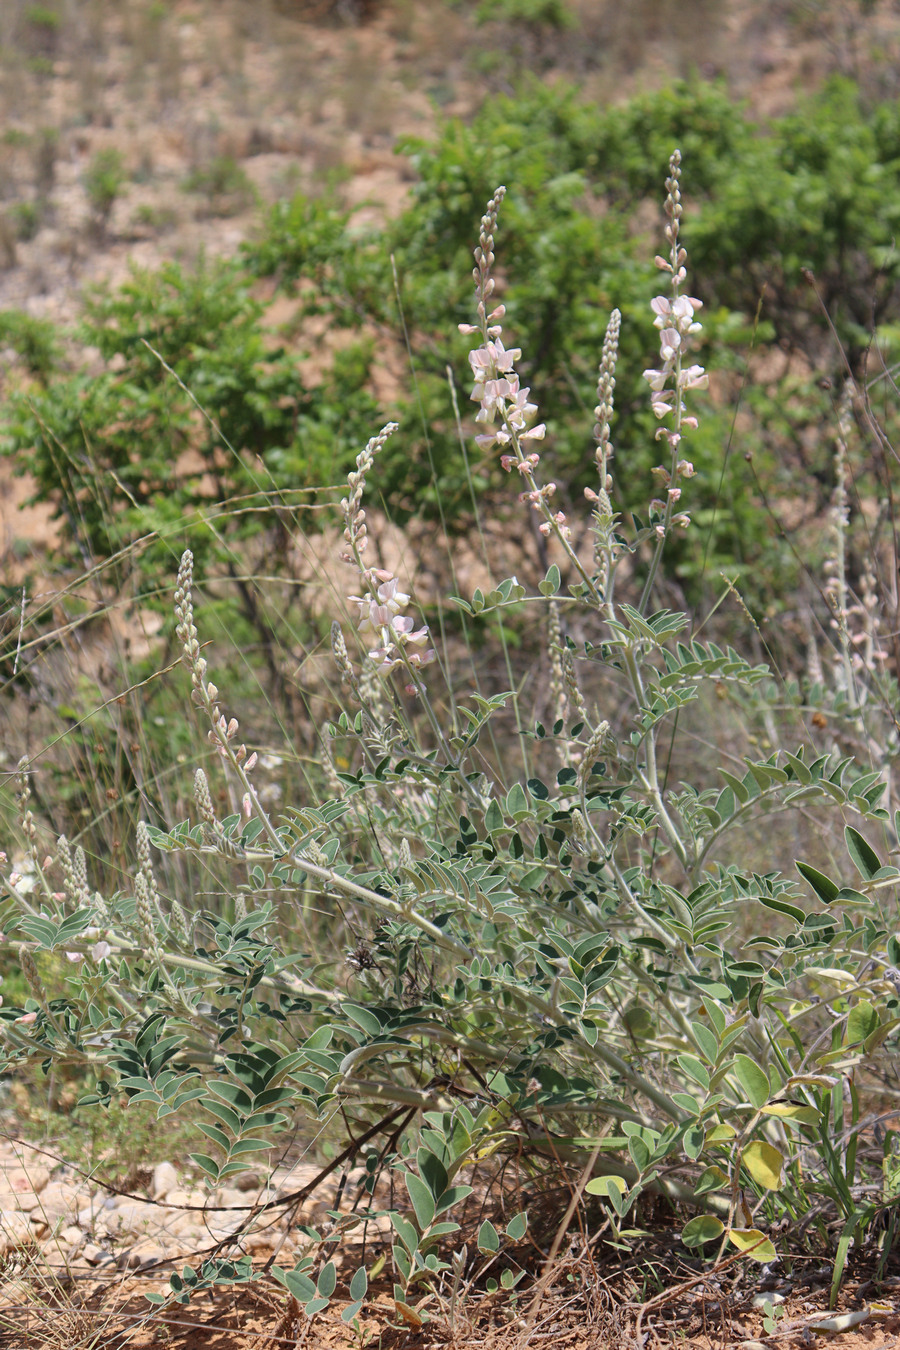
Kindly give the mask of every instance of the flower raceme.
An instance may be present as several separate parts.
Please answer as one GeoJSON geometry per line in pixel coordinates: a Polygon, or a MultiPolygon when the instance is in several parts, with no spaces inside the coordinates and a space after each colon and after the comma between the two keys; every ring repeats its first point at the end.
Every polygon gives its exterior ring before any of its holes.
{"type": "Polygon", "coordinates": [[[389,571],[374,569],[361,569],[360,576],[372,586],[372,592],[365,597],[349,596],[348,600],[359,608],[358,628],[361,633],[371,630],[380,637],[381,645],[368,652],[369,658],[376,664],[378,674],[385,674],[399,665],[406,664],[420,668],[436,659],[433,648],[422,651],[401,651],[408,646],[420,646],[427,642],[429,635],[427,625],[416,628],[414,619],[399,612],[411,601],[409,595],[399,591],[397,579],[389,571]]]}
{"type": "Polygon", "coordinates": [[[541,460],[537,452],[525,453],[525,442],[543,440],[546,430],[545,423],[529,426],[538,410],[537,404],[529,401],[530,388],[521,386],[514,364],[521,358],[521,348],[506,349],[501,338],[505,306],[499,305],[487,312],[495,286],[492,275],[494,236],[498,212],[507,189],[500,186],[489,202],[482,221],[473,274],[477,297],[478,324],[458,324],[459,331],[466,335],[481,334],[483,344],[468,355],[474,381],[470,398],[480,406],[475,422],[491,425],[491,430],[476,437],[476,444],[483,450],[501,447],[500,465],[508,473],[515,467],[527,485],[520,499],[544,517],[537,529],[547,537],[553,532],[563,544],[571,537],[564,513],[551,511],[549,501],[556,492],[556,484],[538,485],[534,474],[541,460]]]}
{"type": "MultiPolygon", "coordinates": [[[[651,302],[655,325],[660,334],[661,368],[644,370],[643,375],[650,387],[652,412],[660,420],[669,419],[669,424],[658,429],[655,439],[667,441],[671,457],[669,466],[658,466],[652,471],[667,489],[665,501],[655,500],[649,503],[659,546],[663,544],[671,526],[688,527],[688,513],[673,510],[681,496],[680,480],[692,477],[694,470],[690,461],[679,458],[679,448],[684,430],[698,428],[698,417],[687,415],[683,396],[686,392],[707,389],[708,376],[703,366],[685,363],[685,358],[702,326],[695,316],[703,304],[697,299],[680,293],[680,287],[686,280],[686,251],[680,242],[680,224],[683,211],[680,190],[681,155],[677,149],[670,158],[665,211],[668,221],[664,233],[669,246],[669,257],[656,257],[656,266],[671,277],[671,296],[656,296],[651,302]]],[[[652,584],[659,561],[658,554],[652,565],[648,581],[652,584]]]]}
{"type": "MultiPolygon", "coordinates": [[[[660,419],[670,414],[674,408],[675,390],[666,388],[674,372],[676,388],[682,391],[708,388],[708,376],[703,366],[695,365],[685,368],[678,363],[689,345],[688,339],[701,331],[702,325],[694,319],[695,312],[702,307],[702,302],[694,298],[678,295],[671,301],[665,296],[655,297],[650,303],[655,315],[654,324],[660,331],[660,353],[663,364],[661,370],[649,369],[642,372],[652,391],[651,407],[654,413],[660,419]]],[[[697,418],[681,418],[681,426],[697,427],[697,418]]]]}
{"type": "MultiPolygon", "coordinates": [[[[485,344],[468,355],[474,378],[471,399],[480,405],[475,420],[480,423],[493,423],[499,419],[500,425],[490,433],[476,436],[476,443],[483,449],[510,445],[514,438],[518,441],[543,439],[546,427],[543,423],[529,429],[527,424],[537,412],[537,405],[528,401],[529,388],[521,388],[513,363],[522,357],[520,348],[505,349],[499,337],[500,327],[495,325],[486,331],[495,334],[485,344]]],[[[502,305],[487,316],[488,320],[502,318],[506,310],[502,305]]],[[[516,457],[503,455],[501,462],[508,471],[516,457]]],[[[479,331],[474,325],[460,325],[460,330],[472,333],[479,331]]]]}
{"type": "MultiPolygon", "coordinates": [[[[365,566],[362,556],[369,542],[362,501],[367,475],[373,464],[376,455],[397,425],[389,422],[378,436],[371,440],[357,458],[356,470],[348,476],[350,495],[341,502],[345,525],[343,536],[346,545],[341,554],[342,560],[358,568],[364,594],[348,596],[349,603],[358,607],[358,628],[361,633],[373,633],[380,643],[367,653],[380,674],[385,674],[402,665],[411,676],[435,659],[434,649],[408,650],[412,647],[424,647],[429,637],[427,625],[416,628],[415,620],[402,612],[410,602],[410,594],[400,591],[398,579],[389,570],[365,566]]],[[[417,687],[414,683],[407,687],[414,693],[417,687]]]]}

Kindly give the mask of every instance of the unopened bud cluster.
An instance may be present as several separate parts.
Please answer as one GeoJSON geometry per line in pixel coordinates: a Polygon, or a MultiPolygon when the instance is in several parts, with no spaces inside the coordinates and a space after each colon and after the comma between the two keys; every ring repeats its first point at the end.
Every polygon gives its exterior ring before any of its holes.
{"type": "Polygon", "coordinates": [[[22,973],[35,1000],[46,1009],[47,1003],[47,996],[34,958],[30,950],[23,945],[19,950],[19,959],[22,973]]]}
{"type": "Polygon", "coordinates": [[[611,565],[617,548],[615,540],[615,517],[610,498],[613,482],[608,468],[614,452],[610,437],[610,429],[614,408],[615,372],[622,313],[614,308],[606,329],[599,368],[597,388],[597,405],[594,410],[595,422],[593,430],[599,485],[597,491],[587,486],[583,493],[593,507],[595,567],[600,590],[605,593],[611,565]]]}
{"type": "Polygon", "coordinates": [[[191,673],[192,689],[192,701],[206,711],[212,723],[212,728],[207,734],[209,740],[223,758],[229,759],[248,772],[255,766],[257,759],[255,752],[249,755],[243,743],[236,748],[229,744],[235,739],[239,726],[237,718],[226,719],[218,704],[219,691],[213,683],[206,681],[207,663],[201,655],[197,630],[194,623],[192,598],[193,556],[189,550],[183,554],[178,574],[174,602],[177,623],[176,634],[182,644],[182,658],[191,673]]]}

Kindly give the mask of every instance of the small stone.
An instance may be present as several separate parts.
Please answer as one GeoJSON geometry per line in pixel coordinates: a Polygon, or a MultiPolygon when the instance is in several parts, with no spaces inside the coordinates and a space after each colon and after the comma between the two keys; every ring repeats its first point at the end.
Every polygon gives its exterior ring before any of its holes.
{"type": "Polygon", "coordinates": [[[236,1174],[232,1179],[232,1183],[235,1189],[241,1192],[251,1192],[261,1190],[265,1185],[265,1180],[263,1174],[251,1170],[236,1174]]]}
{"type": "Polygon", "coordinates": [[[178,1181],[177,1173],[173,1165],[166,1160],[156,1165],[153,1171],[151,1187],[151,1196],[155,1199],[162,1199],[177,1187],[178,1181]]]}
{"type": "Polygon", "coordinates": [[[113,1262],[115,1259],[109,1251],[94,1243],[87,1243],[82,1254],[84,1258],[89,1264],[94,1266],[113,1262]]]}
{"type": "Polygon", "coordinates": [[[22,1214],[13,1210],[0,1210],[0,1256],[8,1255],[21,1247],[33,1243],[34,1237],[32,1228],[27,1218],[22,1214]]]}
{"type": "Polygon", "coordinates": [[[119,1267],[134,1270],[141,1270],[166,1260],[166,1254],[163,1249],[153,1242],[145,1240],[136,1244],[120,1256],[117,1263],[119,1267]]]}
{"type": "Polygon", "coordinates": [[[48,1185],[50,1178],[50,1171],[45,1167],[38,1164],[33,1167],[25,1168],[14,1168],[6,1173],[6,1186],[17,1194],[38,1194],[48,1185]]]}
{"type": "Polygon", "coordinates": [[[38,1209],[40,1202],[40,1197],[38,1193],[29,1191],[17,1193],[14,1198],[15,1207],[20,1211],[27,1214],[38,1209]]]}
{"type": "Polygon", "coordinates": [[[62,1229],[59,1235],[59,1240],[71,1250],[73,1250],[80,1246],[85,1240],[85,1235],[79,1227],[71,1225],[62,1229]]]}
{"type": "Polygon", "coordinates": [[[49,1223],[77,1212],[78,1204],[80,1198],[78,1188],[70,1183],[62,1182],[51,1182],[41,1191],[35,1204],[30,1211],[34,1217],[36,1212],[49,1223]]]}
{"type": "Polygon", "coordinates": [[[168,1235],[172,1235],[203,1245],[203,1238],[208,1238],[208,1233],[201,1216],[181,1213],[165,1219],[164,1232],[168,1235]]]}
{"type": "Polygon", "coordinates": [[[785,1302],[785,1294],[774,1291],[754,1295],[750,1302],[750,1306],[755,1309],[763,1309],[768,1305],[776,1306],[785,1302]]]}
{"type": "Polygon", "coordinates": [[[105,1204],[101,1196],[97,1196],[85,1206],[78,1210],[76,1222],[80,1228],[88,1230],[93,1227],[101,1215],[105,1213],[105,1204]]]}
{"type": "Polygon", "coordinates": [[[201,1191],[195,1190],[178,1189],[169,1191],[166,1197],[167,1204],[175,1208],[187,1205],[202,1207],[210,1203],[208,1195],[201,1191]]]}
{"type": "Polygon", "coordinates": [[[246,1208],[249,1202],[246,1194],[233,1187],[222,1187],[215,1190],[211,1204],[215,1206],[224,1208],[237,1207],[246,1208]]]}
{"type": "Polygon", "coordinates": [[[103,1216],[108,1235],[121,1235],[126,1234],[143,1235],[149,1227],[158,1225],[159,1219],[158,1209],[154,1206],[139,1202],[125,1202],[103,1216]]]}

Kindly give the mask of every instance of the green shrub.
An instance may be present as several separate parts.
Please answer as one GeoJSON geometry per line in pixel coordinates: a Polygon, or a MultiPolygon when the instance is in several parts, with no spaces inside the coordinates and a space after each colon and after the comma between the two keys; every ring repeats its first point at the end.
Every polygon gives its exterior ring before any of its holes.
{"type": "Polygon", "coordinates": [[[169,566],[189,534],[206,566],[233,566],[233,542],[256,535],[265,527],[258,506],[273,493],[304,491],[330,479],[335,453],[355,442],[374,405],[358,390],[366,381],[370,357],[360,345],[315,386],[303,386],[295,358],[267,341],[262,326],[263,305],[250,294],[250,279],[231,263],[202,263],[192,272],[170,263],[155,274],[137,271],[119,291],[98,293],[88,302],[82,340],[98,350],[106,366],[100,374],[59,374],[44,392],[11,401],[4,448],[36,480],[36,499],[53,502],[78,555],[104,560],[148,536],[147,577],[156,565],[169,566]],[[222,514],[220,504],[242,498],[245,507],[222,514]]]}
{"type": "Polygon", "coordinates": [[[96,151],[85,170],[83,181],[91,211],[91,224],[93,229],[101,234],[106,230],[112,210],[127,180],[123,156],[119,150],[109,147],[96,151]]]}
{"type": "Polygon", "coordinates": [[[57,331],[52,322],[40,319],[18,310],[0,310],[0,345],[7,345],[13,348],[29,372],[46,384],[59,367],[61,355],[57,331]]]}
{"type": "Polygon", "coordinates": [[[232,156],[221,155],[214,158],[209,164],[192,170],[184,179],[182,185],[184,191],[201,194],[207,198],[206,210],[210,214],[224,216],[238,213],[251,207],[257,201],[257,195],[252,183],[246,172],[232,156]]]}

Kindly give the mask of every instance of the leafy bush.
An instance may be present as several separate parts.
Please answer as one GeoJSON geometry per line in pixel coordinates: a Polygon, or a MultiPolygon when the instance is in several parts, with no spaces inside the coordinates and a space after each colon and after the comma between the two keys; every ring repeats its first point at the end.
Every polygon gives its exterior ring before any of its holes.
{"type": "MultiPolygon", "coordinates": [[[[688,615],[656,606],[669,539],[690,524],[700,389],[698,304],[686,295],[677,153],[667,179],[665,281],[651,308],[660,343],[658,368],[643,372],[661,442],[660,498],[626,527],[610,499],[614,467],[630,473],[632,446],[609,440],[626,316],[614,310],[605,330],[594,417],[589,551],[575,551],[572,522],[539,469],[544,428],[519,381],[520,352],[502,341],[524,310],[497,304],[494,247],[503,189],[490,198],[476,253],[477,322],[466,326],[483,453],[498,453],[555,558],[532,596],[515,576],[453,600],[471,628],[528,606],[546,629],[549,678],[540,717],[527,681],[465,693],[424,683],[441,643],[411,616],[399,576],[370,562],[366,498],[395,428],[390,424],[359,453],[342,502],[342,557],[354,574],[353,606],[365,650],[361,670],[337,624],[331,641],[347,704],[325,729],[324,786],[272,817],[257,791],[258,756],[241,741],[231,693],[212,683],[193,597],[193,555],[183,554],[175,594],[177,634],[199,719],[236,810],[217,810],[205,766],[195,768],[196,823],[138,827],[135,865],[119,891],[94,891],[84,853],[60,838],[53,872],[44,867],[23,764],[19,807],[30,882],[7,872],[3,932],[16,934],[31,998],[0,1010],[7,1063],[82,1059],[97,1075],[84,1107],[107,1104],[114,1093],[155,1105],[162,1121],[188,1106],[203,1116],[194,1164],[216,1185],[268,1148],[298,1115],[317,1127],[341,1112],[352,1124],[340,1161],[365,1158],[369,1176],[387,1166],[406,1195],[390,1212],[395,1309],[407,1321],[429,1317],[470,1266],[470,1251],[445,1259],[477,1160],[493,1157],[539,1174],[548,1155],[593,1174],[586,1189],[603,1203],[609,1241],[626,1242],[642,1197],[659,1193],[688,1210],[681,1241],[690,1249],[725,1242],[759,1262],[774,1259],[788,1223],[826,1208],[841,1235],[835,1245],[810,1225],[808,1242],[835,1257],[834,1293],[851,1246],[877,1240],[876,1216],[896,1199],[892,1171],[873,1167],[860,1187],[861,1076],[897,1038],[899,946],[883,896],[900,878],[858,826],[877,831],[888,849],[900,843],[882,770],[805,744],[697,763],[683,782],[667,774],[697,714],[704,735],[717,704],[750,721],[772,716],[767,668],[692,632],[688,615]],[[778,865],[779,823],[802,811],[826,840],[835,811],[857,822],[844,828],[847,861],[801,860],[789,872],[778,865]],[[62,995],[47,994],[40,963],[60,949],[80,957],[62,995]],[[184,861],[183,883],[166,895],[157,880],[160,856],[184,861]],[[217,909],[194,905],[199,889],[223,897],[217,909]]],[[[334,1298],[341,1215],[332,1232],[309,1230],[310,1252],[277,1277],[312,1317],[334,1298]]],[[[202,1287],[254,1278],[250,1262],[225,1256],[171,1277],[169,1297],[182,1303],[202,1287]]],[[[864,738],[844,582],[836,577],[845,717],[864,738]]],[[[476,1247],[490,1258],[522,1238],[528,1218],[516,1213],[503,1227],[482,1223],[476,1247]]],[[[348,1321],[361,1311],[369,1278],[361,1267],[349,1283],[348,1321]]],[[[519,1276],[513,1251],[505,1288],[519,1276]]]]}
{"type": "Polygon", "coordinates": [[[214,158],[209,164],[192,170],[183,181],[182,187],[187,192],[200,193],[207,198],[206,212],[213,215],[224,216],[238,213],[251,207],[258,198],[253,185],[246,172],[232,156],[221,155],[214,158]]]}
{"type": "MultiPolygon", "coordinates": [[[[397,519],[415,510],[437,515],[449,530],[470,526],[472,491],[498,493],[499,479],[487,460],[468,462],[460,453],[445,374],[459,365],[463,344],[451,334],[466,312],[469,222],[497,180],[516,181],[517,197],[508,210],[507,237],[510,280],[507,303],[526,353],[526,377],[543,391],[543,404],[552,434],[552,473],[575,501],[590,478],[588,394],[592,357],[602,341],[602,316],[614,299],[631,321],[625,338],[628,371],[638,371],[650,337],[645,313],[653,275],[634,216],[646,210],[652,183],[647,156],[648,127],[654,126],[654,147],[686,135],[702,185],[714,184],[749,132],[724,92],[714,86],[681,87],[611,112],[585,105],[572,88],[531,83],[514,96],[489,99],[471,125],[449,121],[435,144],[408,140],[404,148],[416,173],[411,207],[382,235],[354,236],[333,206],[304,201],[275,206],[260,236],[244,250],[249,269],[293,289],[301,279],[308,313],[329,310],[333,323],[374,324],[395,333],[398,344],[409,338],[416,366],[416,410],[400,403],[395,410],[404,430],[384,456],[380,480],[397,519]],[[388,258],[396,262],[399,291],[396,295],[388,258]],[[424,415],[428,435],[418,432],[424,415]]],[[[677,545],[671,568],[685,586],[698,585],[703,573],[763,551],[781,573],[790,560],[771,554],[771,530],[747,484],[743,463],[721,453],[729,434],[726,416],[712,413],[694,453],[705,469],[704,535],[677,545]],[[720,497],[733,511],[727,529],[715,504],[720,497]]],[[[620,390],[622,436],[637,447],[649,446],[653,436],[637,375],[620,390]]],[[[637,448],[632,473],[617,487],[624,512],[641,508],[653,463],[652,454],[637,448]]],[[[708,325],[719,360],[747,341],[747,329],[738,316],[718,310],[708,325]]],[[[743,578],[753,597],[766,571],[743,578]]],[[[756,444],[757,464],[764,473],[768,446],[756,444]]]]}
{"type": "MultiPolygon", "coordinates": [[[[408,344],[416,372],[415,399],[401,392],[378,414],[397,418],[403,430],[385,450],[379,485],[396,521],[431,515],[453,534],[471,528],[474,494],[488,493],[503,514],[502,481],[489,457],[463,455],[446,370],[457,370],[465,349],[454,329],[467,313],[469,223],[498,180],[518,184],[507,214],[508,309],[526,356],[522,375],[539,388],[552,440],[547,463],[569,508],[589,484],[590,364],[603,339],[603,314],[616,302],[625,316],[619,401],[621,438],[634,447],[631,469],[614,488],[622,515],[641,511],[654,465],[652,425],[638,376],[651,335],[645,309],[653,284],[645,233],[656,208],[654,180],[673,140],[689,155],[696,195],[688,216],[700,297],[706,301],[708,358],[732,372],[735,391],[759,356],[771,369],[785,349],[799,357],[783,379],[748,380],[741,407],[740,454],[730,452],[734,431],[727,401],[709,408],[693,450],[701,476],[693,533],[673,544],[668,575],[681,594],[698,598],[724,567],[755,610],[767,604],[775,580],[799,578],[806,540],[794,552],[770,519],[766,498],[785,490],[798,466],[812,488],[802,527],[825,510],[834,481],[829,457],[816,433],[847,358],[858,379],[865,376],[873,318],[890,359],[895,282],[891,246],[900,199],[895,170],[899,122],[890,104],[864,109],[852,84],[835,81],[802,113],[755,128],[721,87],[693,80],[607,109],[586,104],[574,87],[533,81],[510,96],[489,98],[470,126],[448,120],[435,143],[410,140],[403,147],[416,176],[409,208],[385,230],[360,230],[330,197],[278,202],[227,273],[234,300],[223,306],[215,270],[201,265],[196,286],[170,272],[130,284],[103,315],[89,315],[84,338],[108,353],[118,325],[128,339],[106,381],[82,409],[78,375],[60,379],[39,411],[51,448],[31,411],[14,405],[9,449],[20,458],[36,443],[40,495],[60,502],[59,461],[71,455],[120,474],[135,501],[126,501],[112,479],[81,473],[65,504],[68,522],[87,521],[87,555],[102,556],[145,529],[174,527],[185,512],[206,511],[200,475],[185,475],[172,495],[158,473],[145,482],[157,510],[149,513],[138,460],[167,464],[196,440],[221,492],[266,486],[249,466],[257,449],[274,486],[310,486],[349,466],[370,408],[349,415],[347,394],[368,381],[373,360],[392,379],[408,344]],[[286,354],[264,352],[251,330],[265,317],[249,291],[259,275],[296,294],[300,336],[308,319],[353,332],[357,343],[309,389],[297,389],[286,354]],[[159,306],[174,337],[166,360],[185,389],[137,342],[153,338],[159,306]],[[199,416],[190,395],[210,410],[238,458],[199,416]],[[82,500],[99,482],[108,485],[90,507],[82,500]],[[818,296],[804,278],[804,267],[814,270],[818,296]],[[825,305],[839,343],[821,315],[825,305]]],[[[882,490],[877,456],[861,467],[860,494],[882,490]]],[[[227,165],[207,185],[216,192],[230,181],[227,165]]]]}
{"type": "Polygon", "coordinates": [[[84,174],[84,184],[92,214],[91,224],[95,232],[102,234],[106,230],[112,210],[127,180],[123,156],[119,150],[109,147],[97,151],[89,162],[84,174]]]}
{"type": "Polygon", "coordinates": [[[264,307],[251,296],[248,277],[232,264],[202,262],[193,273],[170,263],[155,274],[137,271],[116,293],[98,293],[89,302],[81,336],[106,362],[101,374],[59,374],[43,393],[12,400],[5,448],[37,481],[37,499],[52,501],[83,557],[103,559],[148,536],[147,577],[155,565],[168,566],[189,531],[204,567],[233,565],[233,541],[252,537],[265,527],[257,507],[273,493],[302,491],[330,479],[333,459],[343,443],[352,444],[374,404],[359,390],[367,379],[369,356],[363,346],[343,355],[319,386],[303,386],[295,357],[268,342],[260,324],[264,307]],[[218,504],[238,499],[244,504],[222,515],[218,504]]]}
{"type": "Polygon", "coordinates": [[[59,366],[61,357],[58,335],[53,324],[18,310],[0,310],[0,343],[14,349],[29,373],[46,383],[59,366]]]}

